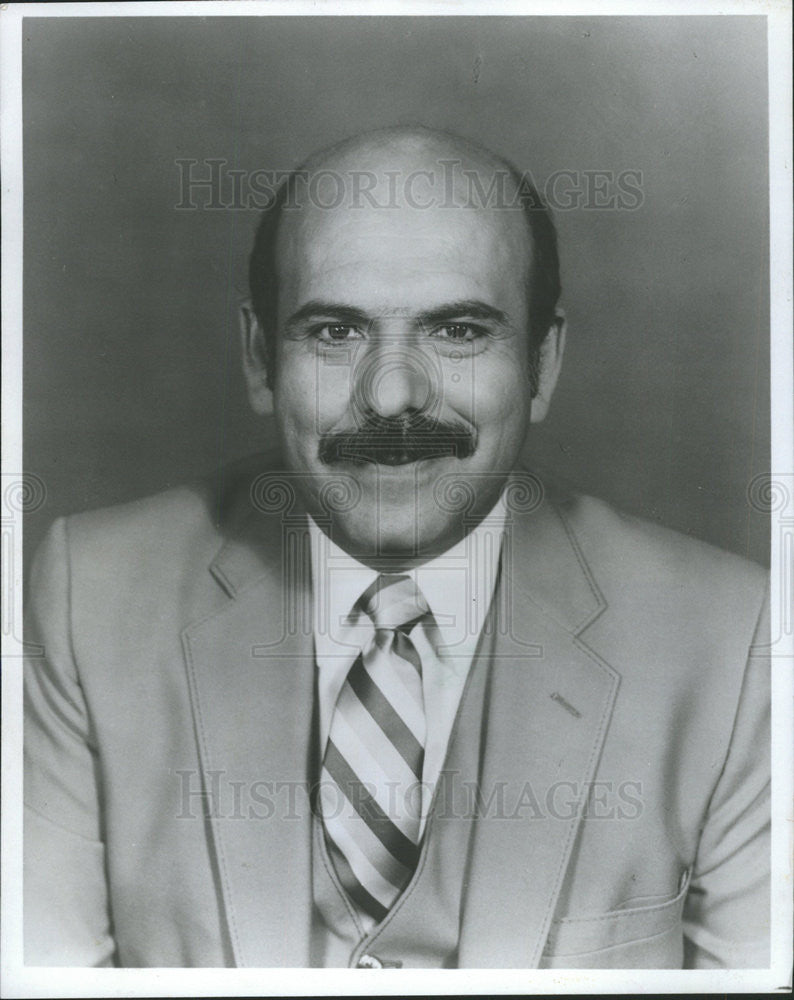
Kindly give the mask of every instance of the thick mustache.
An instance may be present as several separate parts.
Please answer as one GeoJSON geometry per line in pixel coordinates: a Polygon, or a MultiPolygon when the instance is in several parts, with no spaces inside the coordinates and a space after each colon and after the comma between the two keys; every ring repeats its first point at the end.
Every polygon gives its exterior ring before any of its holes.
{"type": "Polygon", "coordinates": [[[435,421],[423,416],[409,419],[397,418],[371,419],[354,431],[323,435],[319,445],[319,458],[325,465],[343,461],[358,463],[375,463],[387,465],[398,465],[429,458],[452,456],[460,459],[468,457],[476,450],[476,437],[473,430],[460,423],[435,421]]]}

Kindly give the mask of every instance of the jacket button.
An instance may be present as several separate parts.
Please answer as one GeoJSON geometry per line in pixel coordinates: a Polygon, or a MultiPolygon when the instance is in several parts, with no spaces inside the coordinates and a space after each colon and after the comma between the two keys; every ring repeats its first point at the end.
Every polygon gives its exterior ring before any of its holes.
{"type": "Polygon", "coordinates": [[[361,969],[376,969],[384,967],[382,962],[375,956],[368,954],[363,954],[358,961],[356,968],[361,969]]]}
{"type": "Polygon", "coordinates": [[[365,954],[360,957],[355,967],[360,969],[369,968],[376,968],[380,969],[395,968],[402,968],[402,960],[392,960],[382,959],[370,954],[365,954]]]}

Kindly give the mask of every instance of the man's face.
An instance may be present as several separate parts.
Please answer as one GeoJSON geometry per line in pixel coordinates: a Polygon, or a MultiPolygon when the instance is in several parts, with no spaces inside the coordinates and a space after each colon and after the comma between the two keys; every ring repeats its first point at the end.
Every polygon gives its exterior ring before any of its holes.
{"type": "Polygon", "coordinates": [[[321,521],[330,515],[333,539],[363,560],[385,556],[408,562],[446,550],[490,510],[518,456],[529,422],[527,279],[530,249],[525,223],[518,212],[478,208],[400,208],[324,209],[309,206],[284,220],[279,240],[279,290],[277,366],[274,408],[287,464],[295,472],[309,509],[321,521]],[[351,509],[331,513],[321,494],[325,485],[346,476],[353,492],[351,509]]]}

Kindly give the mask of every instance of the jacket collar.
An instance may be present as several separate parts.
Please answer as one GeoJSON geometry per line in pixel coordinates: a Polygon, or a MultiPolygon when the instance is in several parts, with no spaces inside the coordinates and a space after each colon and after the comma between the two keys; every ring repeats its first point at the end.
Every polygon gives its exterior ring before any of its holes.
{"type": "MultiPolygon", "coordinates": [[[[514,544],[504,546],[503,551],[512,562],[501,571],[514,581],[519,595],[543,611],[569,632],[579,633],[602,613],[606,604],[571,526],[571,517],[577,500],[527,468],[519,468],[510,475],[503,493],[506,512],[505,535],[514,538],[514,544]]],[[[237,494],[232,499],[226,540],[211,563],[210,572],[231,598],[273,572],[273,567],[281,565],[281,550],[284,532],[294,532],[307,524],[305,511],[296,486],[297,475],[275,466],[236,482],[237,494]]]]}
{"type": "MultiPolygon", "coordinates": [[[[289,476],[275,470],[249,480],[224,526],[226,539],[210,570],[231,601],[184,631],[183,642],[203,772],[220,774],[221,803],[256,789],[268,802],[244,817],[215,810],[208,818],[235,961],[240,966],[308,966],[312,906],[310,786],[317,768],[309,533],[305,514],[289,476]]],[[[500,784],[519,793],[529,774],[541,792],[562,779],[583,789],[596,768],[620,678],[578,638],[606,605],[571,527],[567,509],[534,474],[518,469],[506,488],[507,515],[497,613],[501,631],[496,635],[484,724],[490,736],[484,751],[481,780],[486,790],[500,784]]],[[[531,967],[538,962],[574,842],[579,816],[560,822],[537,823],[531,815],[521,823],[476,822],[468,891],[462,906],[460,965],[531,967]]]]}

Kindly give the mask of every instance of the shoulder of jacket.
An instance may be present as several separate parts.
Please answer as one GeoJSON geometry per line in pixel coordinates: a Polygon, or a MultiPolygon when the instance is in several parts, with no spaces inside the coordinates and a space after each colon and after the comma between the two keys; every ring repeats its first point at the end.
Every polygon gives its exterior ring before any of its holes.
{"type": "Polygon", "coordinates": [[[82,551],[101,552],[106,557],[132,547],[138,555],[149,551],[154,557],[161,552],[193,546],[210,550],[219,546],[225,533],[250,510],[250,489],[257,475],[278,465],[271,455],[259,455],[246,458],[201,479],[164,490],[156,494],[110,506],[69,515],[62,519],[70,548],[82,551]]]}
{"type": "Polygon", "coordinates": [[[557,509],[598,580],[616,578],[627,584],[674,587],[683,595],[698,592],[711,601],[727,592],[758,603],[768,584],[768,570],[753,561],[681,532],[621,511],[601,499],[586,495],[570,494],[556,502],[557,509]]]}

